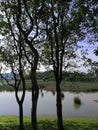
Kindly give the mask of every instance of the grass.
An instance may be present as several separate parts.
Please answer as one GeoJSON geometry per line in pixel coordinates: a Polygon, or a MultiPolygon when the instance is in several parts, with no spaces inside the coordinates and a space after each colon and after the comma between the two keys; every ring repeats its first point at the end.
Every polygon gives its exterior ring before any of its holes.
{"type": "MultiPolygon", "coordinates": [[[[97,92],[98,90],[98,82],[89,82],[91,83],[87,82],[62,82],[61,87],[62,90],[64,91],[79,92],[97,92]]],[[[41,81],[40,80],[39,85],[41,85],[42,89],[44,89],[48,91],[52,91],[55,92],[55,82],[54,81],[50,81],[46,82],[41,81]]]]}
{"type": "Polygon", "coordinates": [[[66,82],[62,83],[62,90],[66,91],[79,92],[94,92],[98,91],[98,82],[66,82]]]}
{"type": "MultiPolygon", "coordinates": [[[[98,130],[98,119],[94,119],[82,118],[64,118],[64,126],[65,130],[98,130]]],[[[16,116],[0,116],[0,130],[19,130],[19,128],[18,117],[16,116]]],[[[56,118],[48,117],[50,118],[46,117],[38,117],[38,126],[39,130],[57,130],[57,127],[56,118]]],[[[31,130],[31,124],[30,117],[24,117],[24,120],[25,130],[31,130]]]]}

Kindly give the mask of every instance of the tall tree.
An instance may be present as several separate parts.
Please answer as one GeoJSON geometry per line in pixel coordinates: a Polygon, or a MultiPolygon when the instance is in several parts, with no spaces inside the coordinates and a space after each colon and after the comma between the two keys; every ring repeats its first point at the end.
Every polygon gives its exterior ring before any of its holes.
{"type": "Polygon", "coordinates": [[[19,38],[18,43],[14,40],[16,39],[13,40],[13,37],[10,37],[10,39],[6,37],[4,41],[4,45],[2,42],[0,49],[1,60],[0,61],[3,65],[2,67],[1,65],[1,70],[0,74],[3,80],[4,79],[7,83],[8,85],[14,88],[15,92],[15,94],[16,100],[19,106],[19,125],[20,130],[24,130],[23,113],[23,104],[25,96],[25,91],[26,87],[24,75],[25,67],[26,64],[23,52],[23,50],[20,43],[21,42],[21,38],[19,35],[19,38]],[[1,72],[6,73],[6,69],[10,70],[12,75],[13,82],[11,84],[11,78],[9,81],[8,77],[4,77],[1,72]],[[18,95],[20,88],[21,85],[22,91],[21,90],[22,94],[21,97],[18,95]],[[6,68],[5,70],[3,66],[7,67],[6,68]],[[18,44],[18,46],[16,45],[18,44]]]}
{"type": "Polygon", "coordinates": [[[5,1],[7,0],[2,0],[2,2],[1,2],[3,7],[2,9],[3,13],[6,12],[7,19],[10,24],[10,28],[13,32],[13,28],[15,30],[12,34],[12,35],[18,32],[16,31],[19,30],[24,38],[21,40],[26,41],[22,43],[23,50],[25,51],[25,55],[27,59],[28,63],[30,63],[31,67],[31,74],[32,92],[32,110],[31,114],[32,124],[32,128],[33,130],[37,130],[37,104],[39,92],[39,88],[37,83],[36,74],[37,67],[38,63],[39,56],[36,44],[36,41],[39,33],[38,28],[38,24],[39,24],[38,20],[38,16],[40,13],[43,7],[44,0],[40,1],[20,0],[11,0],[5,1]],[[28,55],[27,54],[29,50],[30,52],[29,54],[31,55],[29,59],[28,55]],[[28,48],[30,49],[27,49],[28,48]]]}
{"type": "MultiPolygon", "coordinates": [[[[16,28],[15,27],[15,23],[13,21],[14,15],[12,18],[12,12],[9,11],[11,4],[8,2],[10,1],[4,1],[0,2],[1,11],[0,18],[1,32],[0,32],[2,36],[1,38],[0,49],[1,57],[1,61],[9,71],[10,70],[13,76],[14,82],[11,84],[9,80],[3,77],[6,81],[7,81],[8,85],[12,86],[14,88],[15,92],[16,99],[19,106],[19,116],[20,130],[22,130],[24,129],[23,118],[23,104],[25,96],[25,89],[26,85],[25,82],[24,73],[26,66],[26,62],[22,46],[23,42],[23,38],[20,31],[16,28]],[[18,96],[19,90],[20,90],[20,86],[22,86],[22,93],[21,97],[18,96]],[[9,8],[8,6],[9,4],[9,8]]],[[[6,74],[6,69],[3,70],[6,74]]],[[[12,5],[12,10],[14,9],[12,5]]],[[[3,69],[3,67],[1,68],[3,69]]]]}
{"type": "Polygon", "coordinates": [[[36,45],[35,45],[38,34],[39,34],[38,29],[38,20],[37,16],[41,11],[43,7],[43,1],[41,6],[38,1],[32,1],[22,0],[24,1],[18,0],[17,3],[18,8],[16,16],[17,22],[17,26],[19,30],[20,30],[24,37],[26,43],[30,49],[32,53],[31,52],[33,60],[31,60],[31,74],[32,90],[32,104],[31,119],[33,127],[32,126],[33,130],[37,130],[38,129],[37,124],[37,104],[39,93],[39,89],[36,76],[36,72],[38,63],[39,56],[38,51],[36,48],[36,45]],[[24,19],[24,14],[25,12],[26,19],[24,19]],[[23,9],[24,7],[24,11],[23,9]]]}
{"type": "Polygon", "coordinates": [[[47,58],[46,63],[50,64],[53,67],[56,84],[57,100],[57,113],[58,121],[57,119],[58,126],[58,130],[64,130],[63,126],[62,113],[61,91],[60,84],[61,86],[62,76],[62,71],[64,68],[71,67],[69,66],[72,61],[72,59],[75,59],[77,55],[76,54],[77,45],[78,41],[84,40],[86,37],[88,31],[91,32],[93,32],[92,26],[93,26],[89,19],[91,15],[89,11],[91,10],[93,13],[93,3],[92,5],[91,1],[79,0],[74,1],[74,0],[65,1],[61,0],[61,1],[52,0],[48,0],[45,2],[45,6],[42,14],[40,19],[42,20],[42,24],[41,26],[44,31],[43,34],[45,35],[46,41],[45,43],[44,41],[44,46],[43,55],[45,52],[45,57],[47,58]],[[91,28],[89,28],[90,26],[91,24],[91,28]]]}

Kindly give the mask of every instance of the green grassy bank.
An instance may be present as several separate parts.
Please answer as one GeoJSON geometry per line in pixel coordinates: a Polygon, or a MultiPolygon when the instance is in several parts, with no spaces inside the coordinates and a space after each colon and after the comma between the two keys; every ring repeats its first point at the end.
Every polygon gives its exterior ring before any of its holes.
{"type": "MultiPolygon", "coordinates": [[[[97,92],[98,90],[98,82],[62,82],[61,87],[61,88],[63,91],[78,92],[97,92]]],[[[42,88],[48,91],[55,91],[55,82],[54,81],[50,81],[46,82],[41,81],[40,80],[39,85],[41,85],[41,87],[44,87],[42,88]]]]}
{"type": "MultiPolygon", "coordinates": [[[[64,91],[79,92],[97,92],[98,90],[98,82],[62,82],[61,87],[62,90],[64,91]]],[[[44,81],[38,81],[38,83],[40,87],[40,89],[45,89],[43,90],[55,92],[55,82],[53,81],[46,81],[48,82],[44,81]]],[[[5,85],[0,85],[0,91],[6,91],[4,90],[9,91],[14,91],[14,90],[11,86],[5,85]]],[[[26,82],[26,90],[31,90],[31,83],[28,79],[26,82]]],[[[22,86],[20,86],[20,90],[22,90],[22,86]]]]}
{"type": "MultiPolygon", "coordinates": [[[[82,118],[65,118],[64,121],[64,128],[66,128],[66,130],[98,130],[98,119],[94,119],[82,118]]],[[[14,116],[0,116],[0,130],[19,130],[18,117],[14,116]]],[[[38,117],[38,126],[39,130],[57,130],[56,119],[54,118],[38,117]]],[[[25,130],[31,130],[31,124],[30,117],[24,117],[24,120],[25,130]]]]}

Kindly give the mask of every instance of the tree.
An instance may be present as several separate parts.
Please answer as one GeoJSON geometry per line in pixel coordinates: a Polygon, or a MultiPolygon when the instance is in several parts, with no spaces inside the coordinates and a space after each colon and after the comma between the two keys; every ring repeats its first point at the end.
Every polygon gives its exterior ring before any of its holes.
{"type": "MultiPolygon", "coordinates": [[[[93,24],[90,19],[94,9],[96,10],[96,6],[93,10],[92,6],[97,2],[90,0],[91,1],[84,0],[80,1],[82,0],[71,1],[73,0],[66,1],[60,0],[62,1],[50,0],[45,1],[43,0],[36,1],[24,0],[16,0],[6,1],[2,0],[8,5],[4,9],[3,11],[7,10],[8,16],[10,20],[11,25],[16,25],[12,28],[17,28],[15,32],[18,30],[22,33],[23,39],[25,41],[23,45],[23,48],[27,54],[26,45],[30,50],[31,58],[29,61],[27,56],[26,57],[28,61],[31,65],[32,77],[31,75],[32,85],[32,118],[33,130],[37,130],[36,115],[37,103],[39,90],[36,77],[36,71],[39,58],[38,47],[38,43],[40,43],[40,40],[43,39],[43,43],[41,49],[45,55],[41,57],[44,58],[46,57],[45,61],[53,67],[54,74],[56,82],[57,100],[57,110],[58,124],[58,128],[59,130],[63,130],[62,111],[61,94],[61,90],[60,86],[62,79],[62,70],[65,68],[70,67],[70,64],[73,64],[72,59],[73,61],[76,57],[76,56],[75,52],[77,48],[77,42],[84,39],[86,36],[87,32],[93,32],[93,27],[92,29],[93,24]],[[88,12],[90,11],[91,13],[88,12]]],[[[3,30],[3,34],[8,33],[7,31],[9,30],[3,30]]],[[[93,17],[94,21],[95,17],[93,17]]],[[[94,14],[97,15],[97,13],[94,14]]]]}
{"type": "MultiPolygon", "coordinates": [[[[22,36],[22,41],[25,41],[23,42],[22,43],[22,47],[25,53],[25,56],[27,60],[31,67],[31,74],[32,92],[32,110],[31,115],[32,125],[32,129],[37,130],[37,104],[39,92],[39,88],[37,83],[36,74],[37,67],[38,63],[39,56],[36,44],[38,40],[37,39],[39,33],[38,28],[39,21],[38,20],[38,16],[40,13],[43,7],[44,0],[43,1],[39,1],[15,0],[7,0],[9,1],[4,0],[1,2],[2,6],[2,10],[3,14],[5,11],[7,15],[6,14],[5,20],[6,22],[6,16],[7,18],[8,23],[10,23],[10,30],[12,31],[12,35],[14,35],[20,32],[21,32],[22,36]],[[19,30],[19,32],[16,31],[19,30]],[[30,56],[27,55],[31,54],[30,55],[30,56]]],[[[4,35],[4,31],[3,29],[3,33],[4,35]]],[[[4,19],[3,20],[4,22],[4,19]]]]}
{"type": "Polygon", "coordinates": [[[31,118],[33,126],[33,130],[37,130],[38,129],[37,126],[37,104],[39,93],[39,89],[36,76],[36,72],[38,63],[39,56],[38,51],[34,45],[35,45],[36,41],[35,39],[37,38],[39,32],[38,31],[38,21],[37,16],[41,11],[43,7],[43,3],[42,5],[39,9],[39,5],[40,6],[38,2],[34,1],[30,1],[22,0],[24,1],[18,0],[17,2],[18,8],[16,16],[17,22],[17,26],[19,30],[20,30],[24,37],[26,43],[30,49],[31,51],[31,55],[33,52],[32,59],[33,57],[33,62],[31,59],[31,74],[32,90],[32,105],[31,118]],[[26,14],[27,19],[24,19],[24,13],[26,14]],[[23,9],[24,7],[24,11],[23,9]],[[21,22],[22,20],[22,24],[21,22]]]}
{"type": "MultiPolygon", "coordinates": [[[[11,84],[11,79],[10,81],[7,77],[3,77],[2,73],[0,74],[2,78],[6,81],[9,86],[13,87],[15,91],[15,95],[17,102],[19,106],[19,124],[20,130],[24,130],[23,115],[23,104],[25,96],[25,91],[26,87],[24,75],[25,67],[26,64],[24,56],[22,47],[21,46],[21,38],[19,35],[19,40],[16,42],[17,41],[13,40],[13,37],[10,37],[10,39],[5,39],[4,43],[0,48],[0,52],[1,58],[0,62],[4,65],[6,66],[6,68],[10,70],[13,77],[13,81],[14,80],[11,84]],[[21,97],[19,96],[18,95],[20,88],[21,85],[22,87],[22,93],[21,97]],[[18,47],[17,45],[18,43],[18,47]]],[[[3,70],[6,74],[4,67],[1,67],[1,73],[3,70]]]]}
{"type": "Polygon", "coordinates": [[[62,70],[65,68],[70,67],[70,64],[74,62],[72,62],[77,56],[76,49],[77,51],[77,45],[78,41],[84,40],[88,30],[89,32],[94,29],[90,28],[89,27],[87,19],[89,18],[89,14],[88,10],[92,8],[92,6],[93,5],[89,6],[89,2],[91,5],[91,0],[90,2],[86,1],[83,0],[83,1],[78,0],[73,2],[72,0],[66,1],[60,0],[62,1],[51,0],[47,0],[42,14],[40,20],[41,18],[42,22],[41,28],[42,26],[43,33],[46,37],[45,36],[46,41],[44,43],[43,58],[45,55],[46,60],[44,62],[49,64],[53,67],[55,80],[56,82],[57,102],[57,115],[58,119],[57,120],[58,126],[58,130],[64,130],[63,126],[62,113],[61,91],[60,84],[61,86],[62,76],[62,70]]]}
{"type": "MultiPolygon", "coordinates": [[[[24,75],[25,77],[26,64],[27,64],[23,49],[22,45],[24,41],[22,40],[23,38],[20,31],[16,28],[15,29],[15,24],[12,19],[12,14],[9,9],[11,8],[7,6],[9,5],[11,6],[9,2],[10,1],[2,1],[1,3],[0,1],[1,12],[1,19],[0,23],[1,27],[1,36],[2,34],[0,49],[1,61],[0,61],[5,67],[6,69],[4,69],[4,67],[1,67],[1,71],[3,70],[6,74],[6,71],[7,69],[10,70],[13,76],[14,81],[11,85],[10,80],[9,80],[1,75],[3,79],[5,79],[8,84],[14,88],[15,92],[16,99],[19,106],[19,118],[20,130],[22,130],[24,129],[23,116],[23,104],[25,96],[25,89],[26,85],[24,75]],[[20,86],[22,86],[22,94],[20,98],[18,95],[18,93],[20,89],[20,86]]],[[[13,9],[12,7],[11,9],[13,9]]]]}

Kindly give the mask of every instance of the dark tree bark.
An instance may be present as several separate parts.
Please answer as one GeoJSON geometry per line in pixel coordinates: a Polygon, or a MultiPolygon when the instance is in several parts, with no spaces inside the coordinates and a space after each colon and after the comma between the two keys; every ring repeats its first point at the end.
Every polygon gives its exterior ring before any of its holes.
{"type": "Polygon", "coordinates": [[[32,60],[31,62],[27,56],[27,59],[31,66],[31,76],[32,90],[31,89],[32,93],[32,107],[31,110],[32,108],[31,113],[31,118],[32,126],[32,130],[38,130],[37,123],[37,105],[39,93],[39,87],[37,82],[36,73],[38,62],[39,57],[38,52],[34,47],[31,41],[29,41],[25,36],[25,40],[28,45],[30,48],[33,54],[32,59],[32,60]]]}
{"type": "MultiPolygon", "coordinates": [[[[47,39],[46,37],[47,42],[48,42],[46,46],[47,48],[48,51],[49,49],[48,56],[50,53],[49,61],[51,61],[50,64],[51,65],[53,66],[54,75],[56,83],[56,91],[57,95],[56,96],[57,118],[57,122],[58,130],[64,130],[63,123],[62,108],[61,91],[61,87],[60,87],[62,79],[62,71],[64,70],[62,70],[64,63],[63,64],[64,60],[65,49],[65,45],[67,38],[67,33],[66,36],[65,38],[64,36],[65,34],[63,34],[67,32],[64,31],[64,23],[65,25],[64,20],[65,16],[64,11],[65,6],[62,5],[64,4],[57,2],[59,3],[57,3],[52,0],[50,0],[49,3],[51,6],[47,7],[47,11],[49,8],[49,12],[46,12],[50,14],[50,16],[49,17],[45,17],[47,18],[45,23],[46,27],[46,33],[47,39]],[[51,18],[51,23],[50,21],[51,18]],[[56,14],[57,12],[57,16],[56,14]]],[[[46,52],[45,55],[47,55],[46,52]]]]}
{"type": "MultiPolygon", "coordinates": [[[[28,16],[28,18],[30,21],[30,25],[27,25],[30,27],[27,27],[27,30],[24,29],[20,21],[21,21],[22,17],[22,7],[21,3],[22,4],[20,0],[18,0],[18,6],[17,21],[17,26],[21,33],[23,34],[24,38],[25,44],[27,44],[31,53],[31,58],[30,60],[28,55],[26,55],[26,59],[27,58],[29,64],[31,65],[31,75],[32,91],[31,89],[32,93],[32,105],[31,118],[32,126],[32,130],[38,130],[37,123],[37,104],[39,93],[39,88],[37,83],[36,74],[36,73],[38,62],[39,57],[37,49],[34,46],[34,40],[38,35],[38,28],[37,17],[37,13],[34,14],[34,18],[32,15],[32,13],[31,15],[28,8],[27,1],[25,0],[23,1],[24,7],[24,9],[28,16]],[[29,37],[30,34],[34,28],[34,25],[35,27],[36,25],[36,30],[35,35],[30,38],[29,37]],[[35,21],[35,25],[34,24],[35,21]]],[[[23,49],[26,51],[26,48],[23,49]]]]}
{"type": "Polygon", "coordinates": [[[57,94],[56,98],[57,108],[57,118],[58,116],[57,120],[58,130],[64,130],[63,125],[62,111],[62,107],[61,96],[61,91],[59,82],[57,80],[56,85],[56,90],[57,94]]]}
{"type": "Polygon", "coordinates": [[[21,43],[20,41],[19,48],[19,54],[18,52],[19,60],[19,75],[21,80],[20,80],[17,85],[17,78],[15,78],[15,94],[17,102],[19,106],[19,118],[20,130],[24,130],[24,126],[23,115],[23,104],[25,96],[25,89],[26,83],[25,85],[25,80],[23,72],[22,59],[23,54],[22,50],[23,52],[22,48],[21,43]],[[19,90],[19,86],[21,82],[22,80],[22,83],[23,89],[21,98],[19,100],[18,94],[19,90]]]}
{"type": "Polygon", "coordinates": [[[21,103],[19,103],[19,118],[20,130],[24,130],[24,126],[23,117],[23,104],[21,103]]]}
{"type": "Polygon", "coordinates": [[[33,71],[31,78],[32,78],[32,105],[31,118],[33,130],[37,130],[38,129],[37,122],[37,104],[39,93],[39,88],[37,82],[36,76],[36,72],[34,69],[34,72],[32,68],[32,72],[33,71]]]}
{"type": "Polygon", "coordinates": [[[25,95],[25,91],[24,94],[23,92],[22,99],[19,99],[18,95],[18,91],[19,90],[15,89],[15,94],[17,102],[19,106],[19,128],[20,130],[24,130],[24,126],[23,115],[23,103],[25,95]]]}

